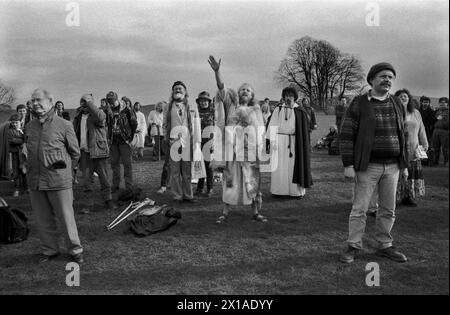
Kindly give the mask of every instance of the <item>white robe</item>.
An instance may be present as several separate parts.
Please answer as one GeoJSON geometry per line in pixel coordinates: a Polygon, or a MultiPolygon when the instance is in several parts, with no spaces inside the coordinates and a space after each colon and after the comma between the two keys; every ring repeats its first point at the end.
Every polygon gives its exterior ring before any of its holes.
{"type": "Polygon", "coordinates": [[[142,112],[138,111],[140,112],[136,112],[136,116],[138,125],[137,126],[135,135],[131,145],[136,148],[143,148],[145,144],[145,138],[147,134],[147,126],[145,116],[142,112]]]}
{"type": "MultiPolygon", "coordinates": [[[[305,189],[297,184],[292,182],[295,163],[295,136],[296,120],[294,110],[283,106],[279,106],[273,111],[268,127],[269,133],[271,125],[278,127],[278,133],[275,144],[275,150],[271,150],[272,152],[271,159],[272,163],[276,163],[276,168],[271,174],[271,193],[277,195],[281,195],[298,197],[305,195],[305,189]]],[[[294,108],[299,106],[298,104],[294,104],[294,108]]]]}

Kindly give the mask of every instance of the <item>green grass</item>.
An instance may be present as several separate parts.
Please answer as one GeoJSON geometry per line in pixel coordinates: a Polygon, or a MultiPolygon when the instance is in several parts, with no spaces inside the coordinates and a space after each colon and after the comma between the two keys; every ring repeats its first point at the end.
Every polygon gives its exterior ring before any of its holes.
{"type": "MultiPolygon", "coordinates": [[[[196,207],[184,206],[179,208],[183,217],[176,225],[167,231],[144,238],[138,238],[129,232],[126,223],[107,233],[105,227],[119,212],[112,213],[99,209],[88,216],[78,213],[83,204],[83,193],[79,186],[75,188],[75,200],[76,217],[82,242],[85,248],[86,262],[81,268],[81,287],[69,287],[65,286],[67,256],[43,265],[36,264],[36,255],[39,251],[39,244],[28,200],[6,199],[10,204],[24,210],[30,219],[31,231],[29,240],[17,244],[0,246],[0,294],[265,294],[449,294],[449,242],[448,225],[449,197],[448,168],[437,167],[425,169],[427,193],[416,208],[399,208],[393,232],[395,245],[410,258],[407,263],[399,264],[375,256],[374,218],[368,219],[364,253],[351,265],[339,263],[338,257],[347,235],[348,216],[351,205],[352,184],[344,181],[340,157],[330,156],[323,151],[312,154],[313,185],[303,200],[275,199],[270,194],[270,175],[263,175],[263,211],[270,221],[264,224],[252,220],[249,207],[233,207],[228,224],[220,226],[213,224],[222,208],[220,187],[217,183],[213,198],[202,198],[196,207]],[[367,287],[365,283],[367,262],[378,262],[381,270],[380,287],[367,287]]],[[[171,195],[159,196],[154,193],[158,189],[162,162],[151,162],[147,155],[145,160],[134,165],[135,180],[149,197],[160,203],[170,203],[171,195]]],[[[326,130],[333,116],[320,116],[319,124],[326,130]]],[[[313,138],[323,135],[321,130],[313,138]]]]}

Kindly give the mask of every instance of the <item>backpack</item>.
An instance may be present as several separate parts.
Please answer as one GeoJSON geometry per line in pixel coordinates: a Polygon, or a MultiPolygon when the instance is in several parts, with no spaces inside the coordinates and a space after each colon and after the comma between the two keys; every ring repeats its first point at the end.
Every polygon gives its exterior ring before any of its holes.
{"type": "Polygon", "coordinates": [[[29,234],[29,228],[27,222],[28,220],[24,213],[18,209],[10,208],[4,200],[4,199],[0,197],[0,243],[8,244],[15,243],[23,241],[27,239],[29,234]]]}

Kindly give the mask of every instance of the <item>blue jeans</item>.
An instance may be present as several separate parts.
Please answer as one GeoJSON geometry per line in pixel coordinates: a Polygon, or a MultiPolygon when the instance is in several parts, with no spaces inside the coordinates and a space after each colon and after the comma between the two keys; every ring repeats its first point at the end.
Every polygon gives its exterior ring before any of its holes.
{"type": "Polygon", "coordinates": [[[362,172],[357,172],[355,178],[355,182],[353,203],[351,213],[349,219],[349,236],[347,242],[350,246],[358,249],[362,249],[362,238],[365,230],[367,213],[374,192],[378,187],[378,201],[379,207],[376,219],[376,233],[375,237],[378,242],[381,249],[392,246],[393,239],[391,235],[391,231],[395,220],[396,192],[399,175],[399,169],[398,164],[387,164],[369,163],[367,170],[362,172]]]}

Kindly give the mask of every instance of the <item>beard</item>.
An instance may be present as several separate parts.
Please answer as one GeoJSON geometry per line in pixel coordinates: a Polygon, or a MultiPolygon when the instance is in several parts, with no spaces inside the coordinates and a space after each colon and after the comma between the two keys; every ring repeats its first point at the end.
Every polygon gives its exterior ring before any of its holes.
{"type": "Polygon", "coordinates": [[[185,97],[186,96],[182,93],[174,93],[173,95],[173,99],[177,101],[180,101],[184,99],[185,97]]]}

